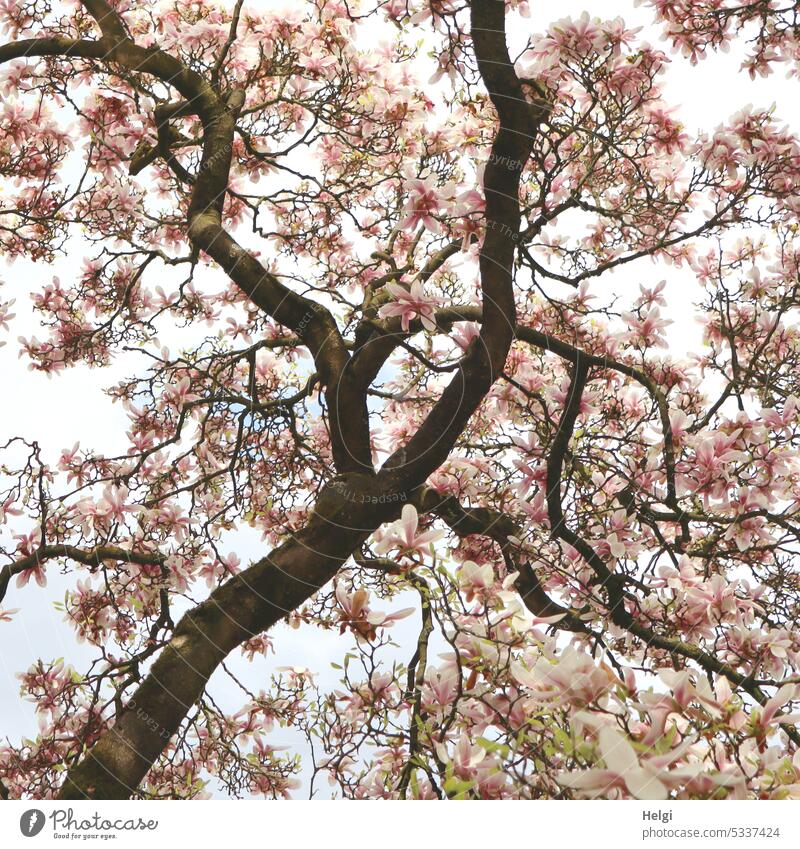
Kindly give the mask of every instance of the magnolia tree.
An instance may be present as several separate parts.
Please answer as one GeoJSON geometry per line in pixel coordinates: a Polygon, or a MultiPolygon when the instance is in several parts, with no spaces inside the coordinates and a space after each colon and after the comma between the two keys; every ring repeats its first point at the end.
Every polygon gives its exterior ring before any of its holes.
{"type": "MultiPolygon", "coordinates": [[[[770,109],[746,108],[712,131],[692,138],[661,94],[667,57],[619,20],[566,19],[537,34],[522,0],[314,0],[291,3],[3,0],[0,246],[5,256],[49,264],[68,251],[70,277],[32,286],[40,337],[19,342],[32,368],[51,374],[128,357],[133,375],[106,390],[130,420],[116,456],[80,444],[52,454],[34,432],[2,439],[2,621],[35,604],[49,578],[69,581],[62,616],[95,657],[88,666],[41,658],[20,673],[21,693],[39,715],[38,736],[0,743],[2,794],[48,798],[195,797],[209,794],[288,796],[309,775],[329,780],[334,795],[359,798],[779,798],[800,796],[798,716],[800,500],[800,240],[800,145],[770,109]],[[291,655],[292,634],[346,643],[333,690],[312,669],[276,666],[291,655]],[[694,353],[670,344],[662,265],[677,267],[683,315],[704,325],[694,353]],[[237,710],[220,707],[211,676],[240,694],[237,710]],[[262,538],[260,560],[239,556],[249,526],[262,538]],[[275,734],[290,726],[301,744],[296,752],[275,746],[275,734]],[[229,655],[252,664],[246,680],[232,671],[229,655]]],[[[724,0],[651,0],[661,31],[693,62],[736,39],[751,75],[799,70],[800,44],[797,4],[724,0]]]]}

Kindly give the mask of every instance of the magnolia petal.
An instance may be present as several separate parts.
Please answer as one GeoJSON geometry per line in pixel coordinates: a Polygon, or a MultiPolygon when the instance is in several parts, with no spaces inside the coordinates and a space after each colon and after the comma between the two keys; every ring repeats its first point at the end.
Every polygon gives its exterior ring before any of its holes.
{"type": "Polygon", "coordinates": [[[541,617],[535,617],[533,620],[534,624],[553,624],[558,622],[565,618],[569,614],[566,610],[565,612],[549,616],[541,617]]]}
{"type": "Polygon", "coordinates": [[[610,770],[598,769],[591,769],[583,772],[564,772],[556,775],[556,781],[563,786],[584,790],[595,789],[603,792],[611,788],[618,780],[617,774],[610,770]]]}
{"type": "Polygon", "coordinates": [[[651,773],[640,767],[638,767],[622,775],[629,791],[639,800],[663,800],[668,797],[668,793],[667,789],[661,781],[651,773]]]}
{"type": "Polygon", "coordinates": [[[606,767],[624,776],[634,770],[640,769],[639,763],[635,753],[629,742],[617,729],[610,726],[604,726],[599,733],[599,749],[606,767]]]}
{"type": "Polygon", "coordinates": [[[510,665],[510,672],[517,682],[529,688],[536,688],[539,682],[529,669],[528,669],[518,661],[513,661],[510,665]]]}

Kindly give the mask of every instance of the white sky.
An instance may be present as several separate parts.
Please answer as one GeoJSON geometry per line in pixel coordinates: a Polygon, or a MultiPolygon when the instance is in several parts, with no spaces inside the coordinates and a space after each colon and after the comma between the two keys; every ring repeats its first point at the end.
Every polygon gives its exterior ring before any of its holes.
{"type": "MultiPolygon", "coordinates": [[[[8,344],[0,349],[0,368],[5,388],[5,402],[0,413],[0,440],[19,433],[38,440],[52,463],[61,449],[77,442],[103,452],[123,449],[127,420],[119,405],[112,405],[101,390],[137,369],[138,363],[128,355],[102,371],[76,367],[52,379],[27,369],[27,362],[18,359],[17,336],[43,335],[31,313],[28,293],[40,289],[55,273],[66,281],[80,266],[80,255],[58,261],[53,267],[18,260],[13,266],[0,266],[0,299],[16,298],[16,317],[3,337],[8,344]]],[[[22,608],[11,624],[0,624],[0,733],[18,741],[20,735],[36,736],[36,726],[31,706],[19,701],[16,674],[37,659],[62,657],[80,669],[93,654],[84,646],[78,646],[51,603],[62,598],[66,583],[50,570],[45,591],[32,584],[20,592],[12,582],[3,606],[22,608]]],[[[715,54],[695,68],[676,55],[665,77],[667,103],[680,106],[680,117],[691,137],[699,130],[710,130],[748,103],[763,107],[777,102],[777,116],[797,128],[795,115],[799,83],[785,80],[780,73],[754,81],[739,71],[740,54],[715,54]]],[[[273,632],[278,654],[251,666],[234,655],[229,666],[256,688],[267,686],[269,673],[278,665],[305,665],[320,672],[320,682],[335,687],[339,674],[328,668],[351,644],[351,638],[279,628],[273,632]]],[[[667,278],[668,316],[676,321],[670,333],[674,345],[696,349],[700,335],[690,317],[695,288],[690,272],[655,266],[646,263],[634,264],[612,278],[620,293],[637,291],[640,282],[650,285],[667,278]]],[[[652,26],[652,14],[647,8],[634,8],[632,3],[561,0],[555,4],[533,0],[530,32],[541,31],[550,21],[588,11],[593,15],[611,18],[621,14],[629,25],[643,26],[643,37],[657,45],[660,35],[652,26]]],[[[215,694],[223,704],[237,708],[244,700],[223,677],[215,676],[215,694]]],[[[243,562],[263,555],[263,548],[253,534],[244,532],[237,550],[243,562]]],[[[416,633],[418,617],[414,616],[397,625],[392,635],[400,642],[416,633]]],[[[272,743],[297,745],[297,736],[276,731],[272,743]]]]}

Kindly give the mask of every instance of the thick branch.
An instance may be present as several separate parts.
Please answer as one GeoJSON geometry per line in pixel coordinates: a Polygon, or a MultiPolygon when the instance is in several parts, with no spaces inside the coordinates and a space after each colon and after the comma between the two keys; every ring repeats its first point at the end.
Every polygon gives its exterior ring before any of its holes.
{"type": "MultiPolygon", "coordinates": [[[[510,516],[489,508],[465,508],[452,496],[442,498],[433,490],[424,490],[419,499],[420,510],[433,512],[445,521],[458,536],[480,535],[488,537],[497,543],[507,558],[510,546],[507,535],[519,536],[520,530],[510,516]]],[[[746,692],[762,706],[769,697],[752,679],[697,646],[678,639],[658,634],[643,624],[632,619],[623,627],[647,644],[693,661],[705,671],[723,676],[746,692]]],[[[516,588],[529,611],[538,617],[561,615],[562,619],[553,625],[560,630],[581,632],[596,637],[600,636],[578,617],[577,613],[558,604],[545,593],[534,570],[527,564],[514,563],[520,574],[516,588]]],[[[786,727],[785,731],[795,744],[800,745],[800,736],[794,728],[786,727]]],[[[779,686],[781,682],[774,682],[772,686],[779,686]]]]}
{"type": "Polygon", "coordinates": [[[157,552],[142,552],[130,551],[114,546],[99,546],[89,549],[83,549],[69,545],[49,545],[41,547],[33,553],[4,566],[0,571],[0,603],[4,599],[11,577],[38,566],[51,559],[66,558],[90,566],[95,566],[106,560],[122,561],[140,564],[162,564],[165,557],[157,552]]]}
{"type": "Polygon", "coordinates": [[[0,63],[14,59],[42,56],[78,57],[120,64],[130,71],[148,73],[174,87],[186,100],[175,107],[175,114],[199,114],[204,126],[203,157],[193,190],[188,213],[189,236],[195,246],[213,258],[258,307],[296,333],[310,349],[326,391],[332,447],[338,472],[372,471],[366,389],[348,367],[350,357],[334,318],[326,308],[291,291],[233,239],[222,226],[222,209],[228,186],[236,118],[244,100],[244,93],[236,90],[224,104],[209,83],[177,59],[156,48],[142,48],[126,38],[122,21],[112,22],[115,15],[103,0],[86,4],[98,20],[104,35],[98,41],[55,38],[32,39],[0,46],[0,63]]]}
{"type": "Polygon", "coordinates": [[[322,383],[325,387],[334,460],[339,471],[372,471],[366,391],[357,386],[349,369],[350,357],[334,317],[325,307],[294,292],[285,286],[250,253],[240,246],[222,226],[222,206],[228,184],[237,114],[244,103],[243,92],[235,92],[205,125],[203,156],[189,207],[189,235],[193,243],[214,259],[258,307],[297,334],[311,351],[322,383]]]}
{"type": "MultiPolygon", "coordinates": [[[[555,354],[574,365],[580,358],[587,366],[616,371],[633,379],[646,389],[656,404],[663,435],[663,452],[667,490],[664,503],[676,510],[676,515],[662,518],[679,522],[683,525],[692,515],[684,510],[678,504],[675,480],[675,456],[674,439],[669,413],[669,406],[666,395],[657,382],[640,369],[606,355],[595,355],[553,336],[524,325],[515,325],[514,338],[555,354]]],[[[460,321],[482,321],[482,308],[474,305],[458,305],[437,310],[435,316],[438,328],[447,333],[451,332],[453,323],[460,321]]],[[[399,318],[381,322],[385,338],[402,340],[412,333],[418,332],[423,328],[418,319],[410,323],[408,331],[402,331],[399,318]]]]}
{"type": "MultiPolygon", "coordinates": [[[[547,504],[552,536],[565,541],[578,551],[596,573],[608,595],[608,608],[611,619],[615,624],[640,638],[644,643],[695,661],[706,671],[722,675],[748,693],[761,705],[766,704],[767,696],[749,677],[738,672],[732,667],[700,648],[677,639],[659,635],[636,619],[625,607],[625,576],[611,573],[601,558],[587,542],[567,526],[561,502],[561,472],[564,458],[577,418],[588,374],[589,366],[581,356],[575,362],[566,405],[559,421],[559,425],[551,447],[547,465],[547,504]]],[[[800,735],[793,728],[785,728],[786,732],[796,745],[800,745],[800,735]]]]}
{"type": "Polygon", "coordinates": [[[59,796],[63,799],[98,798],[127,798],[133,793],[205,688],[208,679],[230,651],[251,637],[271,627],[331,580],[344,562],[380,523],[395,516],[398,507],[377,505],[368,496],[377,494],[372,476],[348,474],[323,491],[309,524],[264,558],[213,592],[208,599],[181,618],[170,640],[116,722],[70,772],[59,796]]]}
{"type": "Polygon", "coordinates": [[[124,24],[119,14],[104,0],[82,0],[82,4],[96,21],[103,35],[118,39],[124,39],[128,35],[124,24]]]}
{"type": "Polygon", "coordinates": [[[520,537],[522,532],[512,517],[489,508],[481,507],[476,508],[464,507],[452,496],[442,497],[433,490],[425,489],[419,497],[419,507],[424,512],[433,512],[447,523],[456,535],[463,537],[474,535],[486,536],[494,541],[500,548],[509,568],[520,572],[515,586],[525,606],[535,617],[563,616],[557,626],[562,630],[586,632],[586,627],[574,612],[560,605],[548,596],[541,585],[538,575],[529,563],[518,561],[508,536],[520,537]]]}
{"type": "Polygon", "coordinates": [[[484,172],[484,190],[486,201],[486,229],[479,260],[483,304],[481,333],[461,362],[454,377],[415,434],[404,447],[387,461],[385,468],[396,486],[406,488],[418,486],[445,460],[466,424],[502,370],[511,344],[516,319],[513,286],[513,266],[520,223],[519,187],[522,171],[528,159],[539,122],[545,117],[545,108],[527,103],[513,68],[505,42],[505,4],[490,0],[473,0],[471,7],[472,39],[480,73],[499,118],[499,125],[484,172]]]}

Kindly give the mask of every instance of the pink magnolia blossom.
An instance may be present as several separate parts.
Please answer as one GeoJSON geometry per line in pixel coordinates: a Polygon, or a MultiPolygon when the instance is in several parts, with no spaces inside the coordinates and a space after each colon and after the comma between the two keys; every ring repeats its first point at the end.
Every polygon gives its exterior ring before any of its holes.
{"type": "Polygon", "coordinates": [[[579,772],[558,774],[557,779],[560,784],[579,790],[582,794],[591,798],[607,795],[616,790],[640,800],[663,800],[667,798],[672,787],[684,783],[698,775],[702,770],[700,763],[670,768],[673,763],[681,757],[683,750],[679,748],[666,755],[639,758],[629,740],[611,725],[605,725],[598,732],[598,750],[605,766],[579,772]]]}
{"type": "Polygon", "coordinates": [[[479,565],[472,561],[466,561],[459,566],[457,573],[458,587],[464,591],[468,603],[477,597],[485,597],[488,591],[493,587],[495,580],[494,570],[491,564],[479,565]]]}
{"type": "Polygon", "coordinates": [[[424,328],[429,332],[434,333],[437,327],[435,317],[436,300],[425,295],[421,281],[415,280],[408,289],[396,283],[388,283],[385,288],[392,296],[394,300],[382,306],[379,311],[379,316],[383,318],[400,317],[402,329],[408,332],[410,321],[419,318],[424,328]]]}
{"type": "Polygon", "coordinates": [[[531,670],[515,660],[511,665],[511,673],[518,682],[528,688],[535,698],[559,704],[567,704],[577,707],[602,700],[614,684],[615,679],[606,668],[600,666],[589,656],[568,646],[552,663],[544,657],[539,658],[531,670]]]}
{"type": "Polygon", "coordinates": [[[348,594],[341,584],[337,582],[335,590],[335,597],[339,607],[340,633],[344,633],[348,628],[366,640],[374,640],[377,634],[377,629],[390,627],[393,623],[414,613],[414,608],[405,608],[390,614],[371,610],[369,606],[369,592],[362,588],[348,594]]]}
{"type": "Polygon", "coordinates": [[[507,781],[495,756],[490,755],[486,747],[473,744],[466,735],[462,735],[451,749],[442,743],[435,744],[438,757],[452,769],[454,776],[463,782],[481,798],[490,798],[502,796],[507,781]]]}
{"type": "Polygon", "coordinates": [[[662,319],[659,306],[650,306],[646,313],[639,315],[632,313],[624,313],[623,317],[631,329],[631,338],[636,341],[649,347],[666,347],[667,344],[663,337],[662,331],[671,324],[672,320],[662,319]]]}
{"type": "Polygon", "coordinates": [[[754,728],[759,736],[765,735],[770,725],[774,722],[778,724],[795,724],[800,722],[800,713],[778,715],[778,711],[791,700],[796,700],[800,694],[800,685],[792,684],[785,684],[768,700],[760,710],[756,709],[753,722],[754,728]]]}
{"type": "Polygon", "coordinates": [[[432,232],[439,234],[443,228],[436,216],[442,213],[442,202],[449,198],[450,192],[444,191],[437,186],[435,176],[431,175],[423,179],[412,179],[404,187],[408,195],[406,203],[402,211],[403,218],[398,225],[400,229],[414,229],[420,224],[432,232]]]}
{"type": "Polygon", "coordinates": [[[395,522],[382,532],[381,538],[375,547],[378,553],[383,554],[398,548],[405,555],[426,554],[431,544],[443,536],[445,532],[438,530],[418,531],[419,519],[416,508],[412,504],[407,504],[402,508],[401,519],[395,522]]]}

